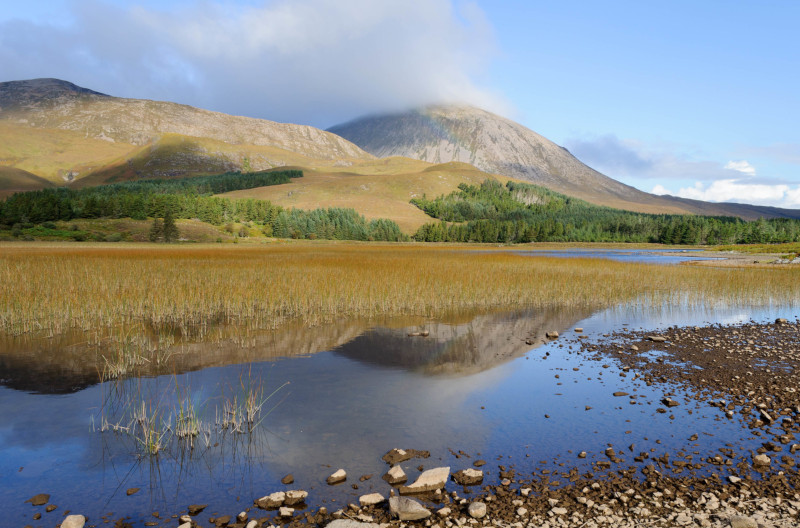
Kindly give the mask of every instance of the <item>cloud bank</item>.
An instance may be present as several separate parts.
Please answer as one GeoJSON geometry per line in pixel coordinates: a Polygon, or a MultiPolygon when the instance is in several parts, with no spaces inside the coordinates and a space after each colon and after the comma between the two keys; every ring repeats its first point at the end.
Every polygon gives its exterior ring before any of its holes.
{"type": "Polygon", "coordinates": [[[454,4],[449,0],[276,0],[257,5],[237,5],[221,0],[187,4],[163,11],[141,6],[122,8],[103,0],[74,1],[68,21],[58,24],[11,19],[0,24],[0,59],[4,80],[55,76],[111,95],[170,100],[234,114],[326,126],[372,112],[401,109],[431,102],[466,102],[497,110],[508,110],[502,98],[481,86],[479,80],[497,50],[492,28],[475,3],[454,4]]]}
{"type": "MultiPolygon", "coordinates": [[[[566,143],[569,149],[581,160],[596,169],[614,178],[628,177],[634,185],[659,195],[668,195],[713,202],[736,202],[790,208],[800,208],[800,185],[760,178],[755,167],[748,160],[730,160],[725,163],[696,159],[676,153],[675,146],[657,149],[650,148],[636,141],[622,140],[612,134],[595,138],[570,139],[566,143]],[[694,182],[686,186],[685,181],[694,182]],[[648,186],[647,182],[656,182],[648,186]]],[[[797,146],[784,144],[760,149],[749,149],[755,154],[768,154],[788,160],[797,160],[797,146]]]]}

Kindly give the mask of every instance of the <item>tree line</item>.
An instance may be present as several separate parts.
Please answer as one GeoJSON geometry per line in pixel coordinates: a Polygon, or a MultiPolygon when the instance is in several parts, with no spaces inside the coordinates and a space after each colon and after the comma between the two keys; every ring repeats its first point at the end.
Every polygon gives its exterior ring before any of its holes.
{"type": "Polygon", "coordinates": [[[491,242],[505,243],[547,241],[582,242],[645,242],[671,244],[724,244],[800,242],[800,221],[791,219],[761,219],[749,222],[735,217],[720,217],[689,215],[665,215],[637,213],[599,206],[561,194],[537,185],[509,182],[505,186],[494,180],[487,180],[479,185],[460,184],[458,191],[432,199],[423,198],[411,200],[413,204],[441,222],[424,224],[412,237],[419,241],[491,242]]]}
{"type": "MultiPolygon", "coordinates": [[[[403,240],[408,238],[392,220],[368,220],[353,210],[332,208],[310,211],[286,210],[265,200],[247,199],[234,200],[212,195],[224,192],[287,183],[293,178],[302,177],[302,170],[286,170],[249,173],[237,172],[169,180],[145,180],[111,184],[80,189],[58,188],[17,193],[0,202],[0,227],[27,226],[62,220],[105,218],[160,219],[197,219],[217,226],[236,222],[257,224],[267,235],[290,238],[318,238],[360,240],[403,240]]],[[[164,239],[163,231],[155,228],[153,238],[164,239]]]]}

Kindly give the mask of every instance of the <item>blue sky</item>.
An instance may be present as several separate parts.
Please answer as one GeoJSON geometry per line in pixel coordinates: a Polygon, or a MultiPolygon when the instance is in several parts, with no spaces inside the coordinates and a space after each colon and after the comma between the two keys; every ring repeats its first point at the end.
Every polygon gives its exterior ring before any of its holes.
{"type": "Polygon", "coordinates": [[[137,1],[109,0],[47,0],[23,3],[1,0],[0,23],[0,80],[56,76],[111,95],[170,100],[230,113],[325,127],[368,113],[397,110],[432,102],[469,102],[508,116],[572,151],[579,158],[603,173],[644,190],[715,201],[736,201],[800,208],[800,31],[800,3],[793,1],[646,1],[275,0],[137,1]]]}

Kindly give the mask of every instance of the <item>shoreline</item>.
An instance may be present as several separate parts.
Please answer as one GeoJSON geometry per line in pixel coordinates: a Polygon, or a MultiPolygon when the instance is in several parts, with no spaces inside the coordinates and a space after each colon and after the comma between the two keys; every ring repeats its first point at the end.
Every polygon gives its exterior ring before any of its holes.
{"type": "MultiPolygon", "coordinates": [[[[665,382],[685,391],[668,392],[657,404],[659,413],[697,412],[700,405],[720,420],[737,420],[763,441],[756,451],[719,450],[721,454],[701,459],[687,449],[658,456],[629,447],[609,446],[605,453],[593,453],[592,470],[581,474],[575,467],[551,465],[545,470],[531,472],[531,467],[485,465],[466,453],[454,454],[483,472],[483,479],[497,484],[465,486],[448,478],[438,490],[412,496],[431,514],[418,521],[400,521],[393,517],[387,504],[390,486],[377,505],[360,505],[358,492],[353,490],[351,504],[334,512],[311,498],[292,505],[293,511],[258,508],[258,496],[245,511],[210,515],[199,512],[188,518],[190,526],[253,528],[265,526],[325,526],[334,521],[447,528],[465,526],[535,527],[539,528],[619,526],[788,527],[800,523],[800,475],[798,471],[800,444],[800,392],[796,387],[796,373],[800,367],[800,320],[780,319],[774,322],[667,328],[657,334],[623,330],[594,341],[577,339],[587,360],[618,362],[622,372],[649,385],[665,382]],[[475,518],[469,512],[470,505],[479,501],[487,507],[485,517],[475,518]]],[[[146,526],[183,526],[179,518],[189,510],[144,521],[146,526]]],[[[90,520],[85,526],[99,526],[114,516],[90,520]]],[[[265,495],[298,488],[288,484],[281,489],[265,490],[265,495]]],[[[344,485],[354,485],[358,477],[350,475],[344,485]]],[[[335,528],[358,528],[355,524],[335,528]]]]}

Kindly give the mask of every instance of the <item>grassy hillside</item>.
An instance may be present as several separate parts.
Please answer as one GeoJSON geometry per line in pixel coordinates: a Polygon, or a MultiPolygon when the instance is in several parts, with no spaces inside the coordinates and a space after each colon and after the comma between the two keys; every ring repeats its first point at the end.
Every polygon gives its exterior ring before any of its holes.
{"type": "MultiPolygon", "coordinates": [[[[74,178],[80,179],[97,168],[122,160],[137,149],[134,145],[89,138],[75,131],[65,130],[32,128],[22,123],[0,120],[0,163],[6,166],[21,169],[50,182],[63,185],[71,173],[74,178]]],[[[8,173],[0,173],[0,187],[8,187],[9,178],[8,173]]]]}
{"type": "MultiPolygon", "coordinates": [[[[236,191],[220,195],[231,198],[253,198],[266,200],[286,208],[313,209],[324,207],[352,208],[369,219],[387,218],[396,222],[405,233],[412,233],[432,218],[410,203],[413,198],[431,197],[451,192],[463,183],[475,185],[485,180],[488,175],[468,164],[455,162],[437,165],[407,158],[395,157],[356,163],[348,167],[333,167],[314,169],[304,169],[304,177],[281,185],[236,191]]],[[[493,176],[502,183],[511,180],[501,176],[493,176]]]]}
{"type": "Polygon", "coordinates": [[[13,193],[52,187],[52,183],[45,179],[18,168],[5,166],[0,165],[0,199],[13,193]]]}

